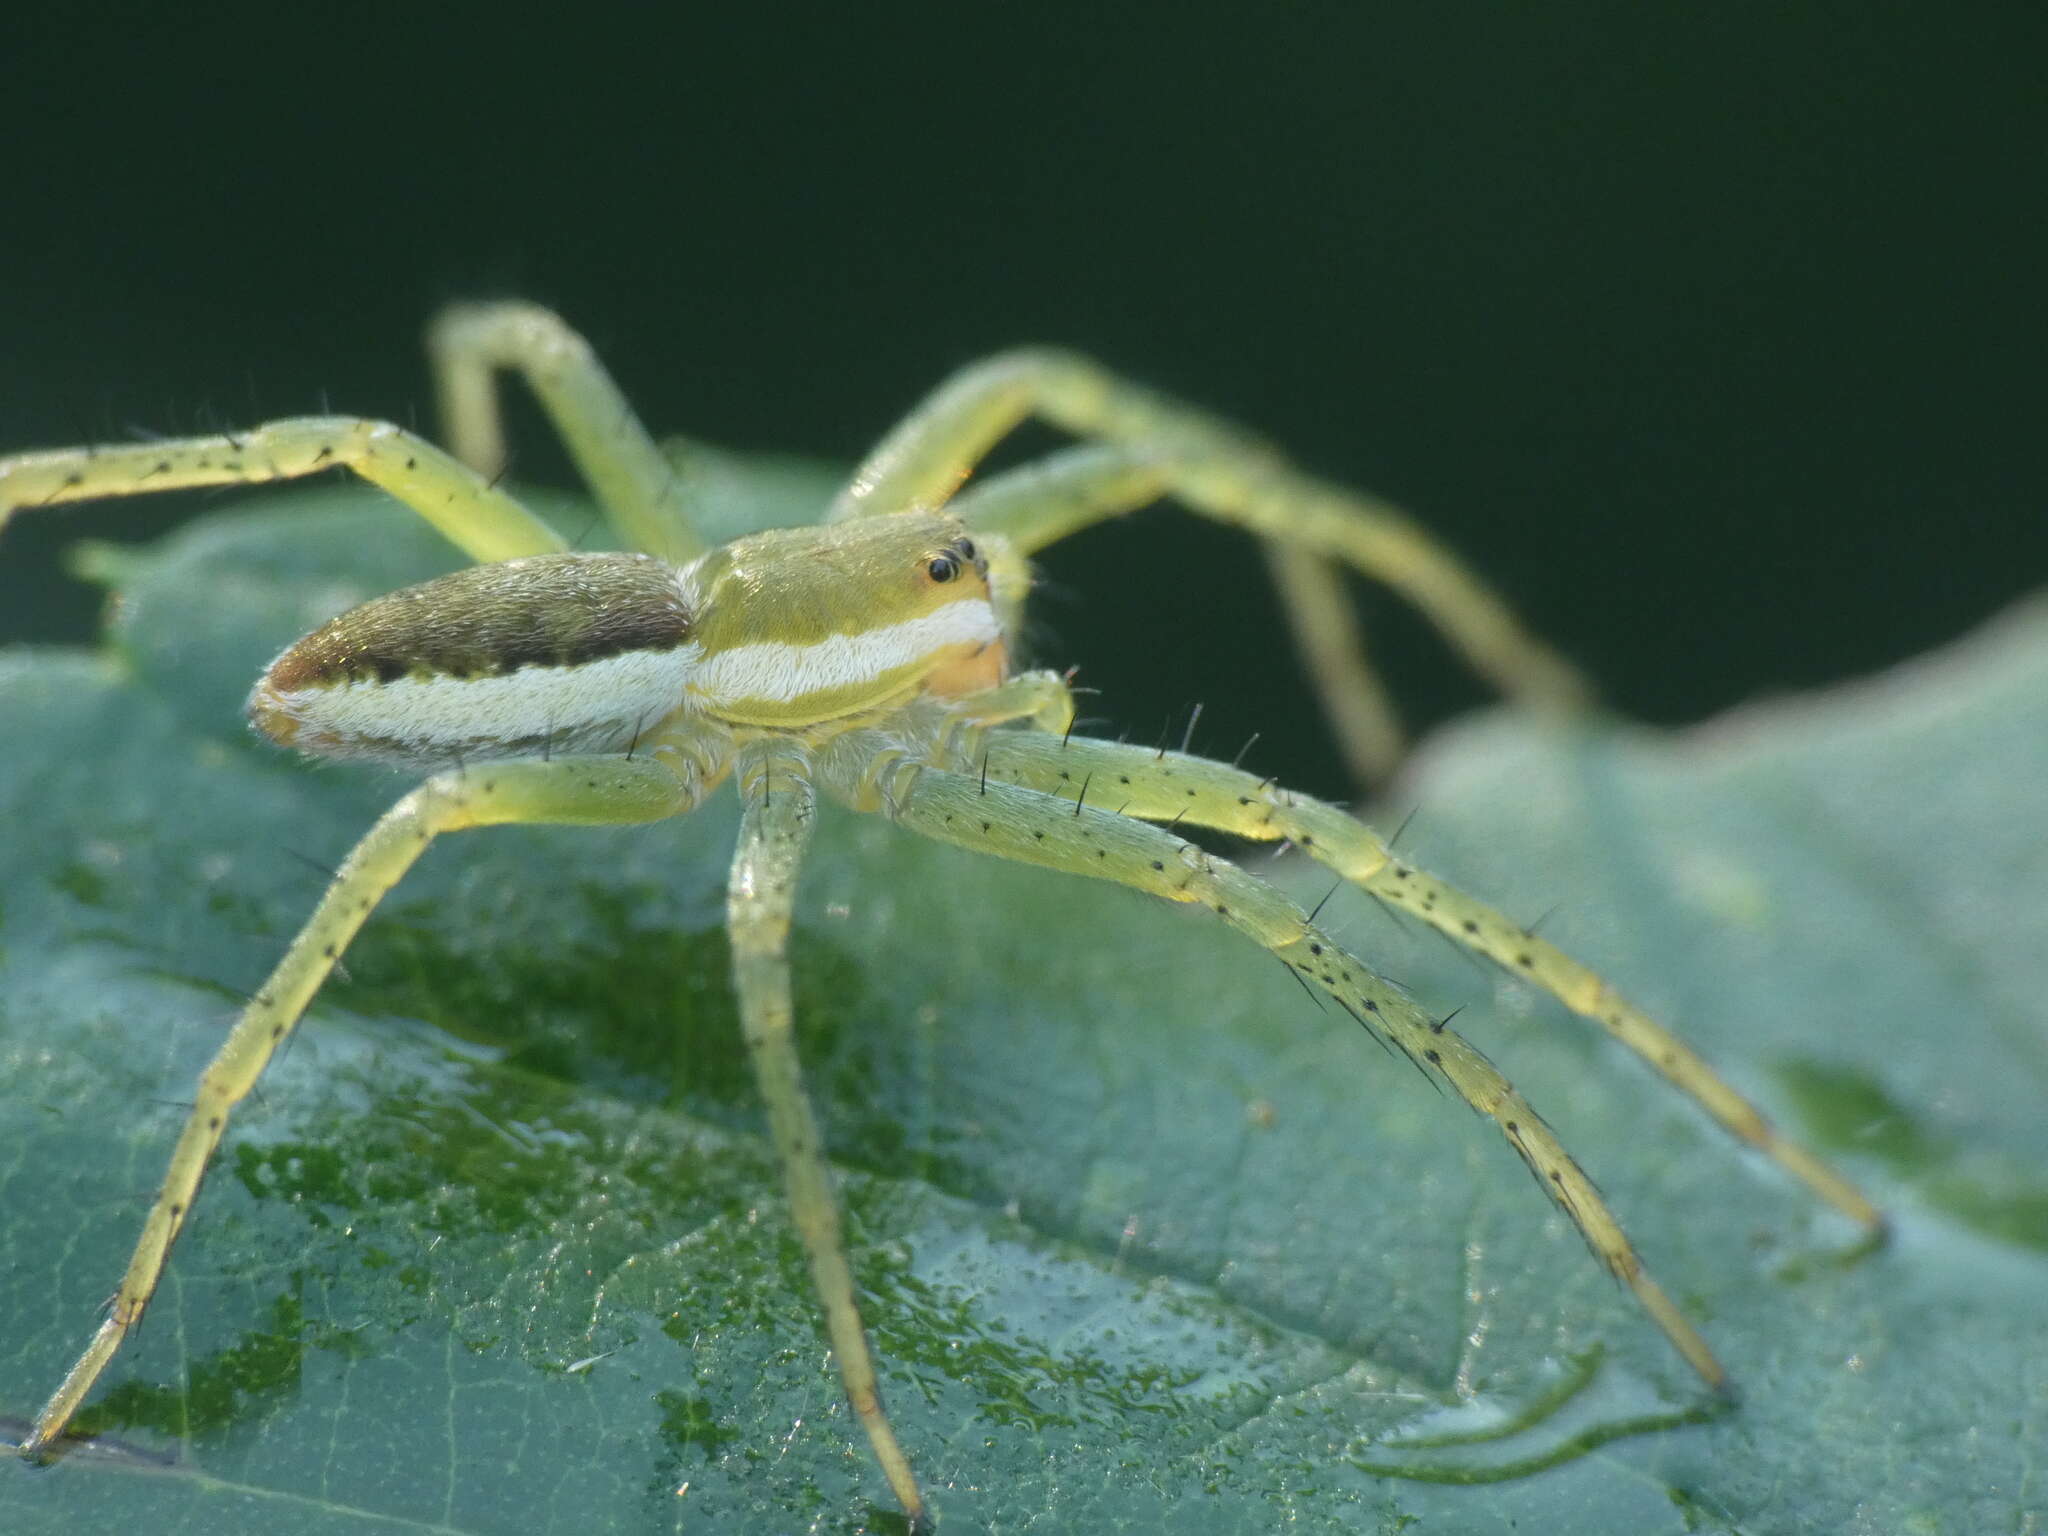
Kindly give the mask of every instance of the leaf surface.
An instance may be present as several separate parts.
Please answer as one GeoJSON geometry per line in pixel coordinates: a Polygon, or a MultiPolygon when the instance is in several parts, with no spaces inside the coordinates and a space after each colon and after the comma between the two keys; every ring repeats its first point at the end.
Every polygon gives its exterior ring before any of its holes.
{"type": "MultiPolygon", "coordinates": [[[[1550,1118],[1745,1389],[1739,1408],[1716,1407],[1532,1187],[1500,1138],[1202,914],[921,843],[882,823],[831,814],[806,874],[795,949],[803,1053],[838,1168],[892,1415],[950,1531],[1579,1531],[2018,1530],[2039,1519],[2048,1383],[2048,750],[2048,613],[2035,607],[1945,656],[1858,689],[1757,709],[1680,737],[1480,718],[1437,739],[1401,795],[1422,808],[1403,851],[1520,916],[1601,968],[1896,1214],[1893,1246],[1844,1263],[1850,1232],[1577,1018],[1343,892],[1324,910],[1345,940],[1471,1034],[1550,1118]]],[[[101,1439],[47,1470],[0,1464],[0,1527],[12,1532],[852,1532],[901,1528],[832,1373],[738,1041],[720,917],[735,815],[725,797],[687,822],[633,831],[502,829],[446,839],[385,905],[238,1118],[156,1301],[80,1421],[101,1439]]],[[[0,655],[0,1427],[17,1439],[118,1277],[199,1068],[341,858],[402,781],[295,761],[245,735],[239,699],[271,653],[339,608],[457,563],[433,535],[371,495],[277,497],[146,550],[90,557],[120,595],[105,651],[0,655]]],[[[722,529],[809,516],[816,474],[695,460],[722,529]]],[[[1309,904],[1329,886],[1317,865],[1247,857],[1309,904]]]]}

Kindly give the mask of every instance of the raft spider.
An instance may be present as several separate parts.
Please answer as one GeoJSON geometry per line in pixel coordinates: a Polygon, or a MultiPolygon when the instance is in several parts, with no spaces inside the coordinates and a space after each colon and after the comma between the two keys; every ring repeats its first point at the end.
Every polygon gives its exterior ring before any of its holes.
{"type": "Polygon", "coordinates": [[[921,1526],[928,1508],[883,1406],[826,1162],[795,1054],[786,952],[796,882],[819,793],[937,840],[1206,907],[1495,1124],[1558,1206],[1709,1387],[1726,1379],[1705,1341],[1645,1271],[1614,1216],[1548,1127],[1481,1054],[1337,943],[1280,891],[1176,834],[1181,823],[1295,847],[1600,1024],[1722,1123],[1874,1234],[1883,1219],[1843,1177],[1780,1135],[1693,1052],[1585,967],[1480,902],[1416,870],[1349,814],[1217,761],[1077,735],[1066,681],[1008,665],[1035,550],[1163,495],[1261,536],[1340,734],[1361,769],[1383,766],[1391,738],[1336,584],[1341,562],[1414,600],[1476,665],[1519,697],[1570,699],[1575,678],[1445,551],[1392,509],[1303,475],[1249,436],[1066,353],[1004,353],[956,374],[885,438],[815,524],[704,547],[666,461],[584,342],[551,313],[524,304],[453,308],[429,332],[452,454],[388,422],[306,417],[208,437],[0,458],[0,511],[177,487],[285,479],[344,465],[414,509],[478,564],[356,607],[288,648],[262,675],[248,702],[257,729],[307,753],[385,761],[426,774],[359,842],[207,1068],[108,1316],[36,1419],[21,1451],[46,1456],[149,1303],[228,1122],[375,906],[438,834],[499,823],[630,824],[686,814],[730,778],[742,803],[727,909],[742,1028],[846,1396],[907,1519],[921,1526]],[[504,458],[494,375],[517,369],[534,389],[629,553],[569,553],[561,536],[495,483],[504,458]],[[960,489],[990,447],[1032,414],[1089,441],[960,489]]]}

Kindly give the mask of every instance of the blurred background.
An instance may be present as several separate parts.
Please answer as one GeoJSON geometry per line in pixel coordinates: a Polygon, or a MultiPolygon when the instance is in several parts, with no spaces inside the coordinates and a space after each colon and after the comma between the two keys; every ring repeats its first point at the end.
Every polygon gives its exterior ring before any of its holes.
{"type": "MultiPolygon", "coordinates": [[[[1631,716],[1668,723],[1881,667],[1962,633],[2048,576],[2041,368],[2048,12],[2035,5],[1649,6],[1560,0],[1544,5],[762,8],[744,19],[681,6],[655,19],[618,9],[250,10],[15,6],[0,28],[8,78],[0,259],[0,449],[214,429],[331,407],[431,427],[418,330],[444,300],[518,293],[554,305],[591,336],[650,425],[732,445],[852,458],[950,367],[1019,340],[1066,343],[1269,434],[1313,469],[1404,503],[1470,559],[1631,716]]],[[[1205,701],[1197,745],[1226,756],[1254,729],[1266,737],[1251,762],[1327,794],[1347,791],[1244,540],[1159,509],[1055,552],[1035,652],[1105,691],[1099,711],[1146,740],[1205,701]]],[[[141,536],[233,498],[207,494],[18,518],[0,548],[0,641],[87,637],[96,597],[55,575],[69,539],[141,536]]],[[[1361,587],[1374,642],[1413,721],[1439,720],[1485,696],[1411,616],[1361,587]]],[[[517,478],[567,479],[535,412],[519,412],[517,478]]]]}

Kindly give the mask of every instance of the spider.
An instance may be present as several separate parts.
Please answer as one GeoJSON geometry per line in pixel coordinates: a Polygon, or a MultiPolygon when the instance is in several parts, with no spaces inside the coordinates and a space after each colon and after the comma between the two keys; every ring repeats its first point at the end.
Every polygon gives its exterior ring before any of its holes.
{"type": "Polygon", "coordinates": [[[928,1521],[927,1505],[883,1405],[823,1148],[795,1053],[787,948],[796,886],[819,795],[971,851],[1127,885],[1213,914],[1494,1123],[1549,1196],[1710,1388],[1727,1380],[1706,1342],[1647,1273],[1603,1199],[1547,1125],[1480,1052],[1337,942],[1274,887],[1178,834],[1184,824],[1263,843],[1284,841],[1597,1022],[1721,1122],[1877,1237],[1884,1219],[1849,1182],[1774,1128],[1686,1046],[1586,967],[1481,902],[1419,871],[1348,813],[1220,761],[1075,734],[1073,690],[1061,675],[1010,668],[1034,552],[1083,527],[1166,496],[1260,536],[1341,740],[1361,773],[1383,769],[1398,743],[1343,603],[1339,562],[1397,588],[1512,695],[1561,703],[1578,696],[1577,678],[1441,547],[1392,508],[1304,475],[1251,436],[1066,353],[1032,349],[997,355],[951,377],[886,436],[814,525],[760,533],[709,549],[693,530],[680,481],[583,339],[547,310],[505,302],[451,308],[428,335],[452,454],[385,421],[315,416],[205,437],[0,458],[0,523],[15,509],[162,489],[291,478],[345,466],[414,509],[478,564],[358,606],[287,648],[257,681],[247,708],[258,731],[308,754],[382,761],[426,775],[358,843],[206,1069],[110,1312],[36,1419],[20,1450],[45,1459],[150,1302],[228,1122],[378,903],[438,835],[497,823],[631,824],[688,814],[730,780],[742,806],[726,911],[743,1033],[846,1397],[912,1527],[928,1521]],[[505,458],[495,380],[499,369],[524,374],[629,553],[579,553],[496,483],[505,458]],[[1032,414],[1089,441],[960,488],[994,443],[1032,414]]]}

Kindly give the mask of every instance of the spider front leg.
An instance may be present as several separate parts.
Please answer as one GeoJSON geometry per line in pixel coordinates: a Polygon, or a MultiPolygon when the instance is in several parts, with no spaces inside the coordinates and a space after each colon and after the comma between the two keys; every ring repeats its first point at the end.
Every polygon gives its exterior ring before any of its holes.
{"type": "Polygon", "coordinates": [[[989,736],[974,767],[994,782],[1011,782],[1050,793],[1072,793],[1072,785],[1089,781],[1104,804],[1132,816],[1214,828],[1255,841],[1288,840],[1362,890],[1420,919],[1597,1023],[1699,1104],[1733,1135],[1771,1158],[1875,1237],[1884,1232],[1884,1218],[1854,1186],[1810,1151],[1779,1134],[1762,1113],[1718,1075],[1701,1057],[1585,965],[1474,898],[1396,858],[1371,829],[1339,809],[1227,765],[1188,755],[1089,739],[1011,732],[989,736]]]}
{"type": "Polygon", "coordinates": [[[127,1335],[137,1326],[162,1276],[173,1243],[188,1217],[208,1163],[223,1137],[230,1113],[255,1084],[378,901],[395,885],[437,835],[467,828],[509,823],[618,824],[660,820],[693,808],[701,786],[657,761],[604,757],[494,763],[437,775],[399,801],[350,852],[309,920],[241,1015],[201,1077],[192,1106],[107,1317],[39,1414],[19,1450],[30,1459],[42,1457],[56,1441],[127,1335]]]}
{"type": "MultiPolygon", "coordinates": [[[[953,512],[983,534],[1008,628],[1020,627],[1023,597],[1030,585],[1028,554],[1103,519],[1146,504],[1173,488],[1170,468],[1157,457],[1114,445],[1095,445],[1058,452],[966,488],[950,505],[953,512]]],[[[1324,708],[1343,755],[1357,777],[1370,786],[1390,777],[1404,753],[1404,736],[1393,701],[1368,660],[1363,634],[1339,570],[1328,559],[1300,545],[1273,538],[1264,540],[1269,571],[1280,592],[1298,650],[1319,689],[1324,708]]]]}
{"type": "Polygon", "coordinates": [[[539,400],[614,527],[631,547],[683,564],[706,548],[680,501],[681,485],[673,468],[586,341],[553,312],[528,302],[450,305],[427,329],[428,352],[435,376],[442,427],[457,458],[493,481],[504,473],[508,462],[494,374],[499,368],[518,371],[539,400]]]}
{"type": "MultiPolygon", "coordinates": [[[[1545,1123],[1481,1053],[1346,951],[1278,890],[1167,830],[1083,803],[1078,794],[1055,795],[996,781],[993,759],[988,779],[922,763],[887,738],[854,734],[835,743],[820,758],[821,783],[855,809],[876,809],[925,836],[1000,858],[1108,880],[1207,911],[1281,960],[1306,984],[1320,988],[1375,1037],[1405,1053],[1421,1071],[1446,1084],[1479,1113],[1489,1116],[1609,1271],[1627,1285],[1675,1348],[1710,1386],[1723,1387],[1727,1376],[1703,1339],[1648,1274],[1601,1196],[1545,1123]]],[[[1100,789],[1107,804],[1114,788],[1100,789]]]]}
{"type": "MultiPolygon", "coordinates": [[[[1034,488],[1056,492],[1035,503],[1030,468],[991,481],[957,509],[963,517],[1029,553],[1091,522],[1122,513],[1168,492],[1201,513],[1306,552],[1315,562],[1339,561],[1395,589],[1425,613],[1474,666],[1512,696],[1548,706],[1579,707],[1590,693],[1577,671],[1524,629],[1501,598],[1405,514],[1383,502],[1300,473],[1271,447],[1191,407],[1121,380],[1083,357],[1047,349],[999,354],[950,378],[882,441],[836,500],[831,517],[940,506],[999,439],[1030,414],[1122,450],[1087,460],[1070,455],[1034,488]]],[[[1371,704],[1354,703],[1353,677],[1365,667],[1352,638],[1331,622],[1328,584],[1283,566],[1278,577],[1340,737],[1352,751],[1362,778],[1381,778],[1390,744],[1371,704]],[[1327,657],[1342,650],[1350,664],[1333,667],[1327,657]]]]}
{"type": "Polygon", "coordinates": [[[473,561],[484,562],[562,551],[567,542],[540,518],[477,473],[415,434],[389,423],[350,417],[325,416],[279,420],[236,433],[135,444],[91,446],[0,457],[0,529],[14,511],[60,503],[193,487],[256,483],[296,478],[343,466],[382,488],[421,515],[473,561]]]}
{"type": "Polygon", "coordinates": [[[816,811],[808,761],[794,744],[769,739],[742,749],[735,771],[743,807],[740,838],[729,885],[728,922],[744,1039],[762,1092],[790,1203],[792,1219],[802,1242],[846,1393],[889,1483],[915,1530],[923,1525],[926,1505],[882,1405],[873,1359],[858,1307],[835,1194],[796,1051],[787,949],[795,886],[816,811]]]}

